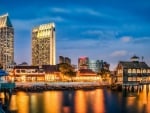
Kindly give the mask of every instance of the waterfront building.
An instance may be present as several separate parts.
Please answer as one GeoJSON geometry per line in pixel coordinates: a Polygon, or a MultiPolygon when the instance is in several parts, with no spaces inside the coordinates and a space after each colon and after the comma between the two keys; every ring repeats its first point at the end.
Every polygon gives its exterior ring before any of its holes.
{"type": "Polygon", "coordinates": [[[81,69],[88,69],[89,65],[89,58],[87,57],[81,57],[79,58],[78,59],[78,67],[79,71],[81,69]]]}
{"type": "Polygon", "coordinates": [[[60,73],[58,69],[57,65],[43,65],[41,66],[16,66],[14,67],[14,71],[12,72],[14,72],[12,76],[9,76],[9,80],[19,82],[39,82],[52,81],[56,81],[60,80],[60,73]]]}
{"type": "Polygon", "coordinates": [[[139,57],[135,56],[133,56],[132,58],[131,56],[131,61],[120,61],[117,66],[116,71],[116,78],[115,82],[116,84],[125,85],[134,85],[132,84],[136,85],[140,83],[144,84],[145,83],[150,82],[150,67],[143,61],[139,61],[139,57]]]}
{"type": "Polygon", "coordinates": [[[90,69],[81,69],[77,71],[77,73],[76,77],[73,78],[73,81],[78,81],[87,82],[94,81],[98,81],[102,78],[95,73],[95,72],[90,69]]]}
{"type": "Polygon", "coordinates": [[[14,60],[14,29],[11,22],[9,18],[9,15],[7,14],[3,14],[5,15],[1,15],[0,18],[0,63],[3,67],[4,70],[8,71],[11,65],[13,64],[14,60]]]}
{"type": "Polygon", "coordinates": [[[32,33],[32,65],[36,66],[37,65],[55,65],[56,63],[56,52],[55,35],[55,24],[53,23],[49,23],[47,24],[43,24],[37,27],[33,28],[32,33]]]}

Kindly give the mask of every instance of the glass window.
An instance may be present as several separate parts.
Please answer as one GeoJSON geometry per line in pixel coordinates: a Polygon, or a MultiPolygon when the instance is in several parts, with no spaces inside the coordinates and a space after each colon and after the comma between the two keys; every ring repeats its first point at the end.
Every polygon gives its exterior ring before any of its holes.
{"type": "Polygon", "coordinates": [[[150,69],[148,69],[148,73],[150,73],[150,69]]]}
{"type": "Polygon", "coordinates": [[[15,71],[18,73],[20,73],[20,70],[18,69],[15,71]]]}
{"type": "Polygon", "coordinates": [[[140,73],[140,69],[137,69],[137,73],[140,73]]]}
{"type": "Polygon", "coordinates": [[[25,73],[25,70],[23,69],[20,71],[23,73],[25,73]]]}
{"type": "Polygon", "coordinates": [[[146,73],[146,69],[143,69],[143,73],[146,73]]]}
{"type": "Polygon", "coordinates": [[[131,73],[131,69],[128,69],[128,73],[131,73]]]}
{"type": "Polygon", "coordinates": [[[136,73],[136,69],[132,69],[132,73],[136,73]]]}

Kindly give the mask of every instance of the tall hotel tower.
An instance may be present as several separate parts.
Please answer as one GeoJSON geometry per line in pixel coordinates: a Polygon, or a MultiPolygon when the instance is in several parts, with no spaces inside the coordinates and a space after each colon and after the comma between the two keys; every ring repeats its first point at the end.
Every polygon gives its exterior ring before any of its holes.
{"type": "Polygon", "coordinates": [[[43,24],[37,27],[33,28],[32,33],[32,65],[55,65],[56,63],[56,54],[55,37],[55,24],[53,23],[49,23],[47,24],[43,24]]]}
{"type": "Polygon", "coordinates": [[[3,69],[8,70],[11,65],[13,64],[14,60],[14,29],[9,18],[8,14],[3,14],[5,15],[1,15],[0,18],[0,63],[3,67],[3,69]]]}

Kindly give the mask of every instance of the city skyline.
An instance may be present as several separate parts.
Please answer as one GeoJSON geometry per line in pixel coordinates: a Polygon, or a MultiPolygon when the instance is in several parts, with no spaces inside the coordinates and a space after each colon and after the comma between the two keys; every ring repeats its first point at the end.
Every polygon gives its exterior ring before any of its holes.
{"type": "Polygon", "coordinates": [[[31,64],[31,40],[32,28],[36,27],[36,26],[50,22],[54,22],[56,26],[56,47],[57,63],[58,61],[58,56],[67,56],[71,59],[73,64],[77,64],[79,56],[86,56],[90,58],[90,59],[101,60],[101,59],[107,61],[110,65],[110,67],[114,67],[121,60],[129,60],[134,54],[140,57],[144,56],[144,60],[150,65],[150,51],[149,53],[150,33],[149,31],[150,27],[150,18],[149,14],[150,8],[150,1],[146,0],[138,0],[129,1],[131,0],[122,1],[118,0],[114,2],[98,0],[93,1],[89,0],[85,2],[77,0],[75,1],[64,0],[62,3],[58,0],[53,1],[46,0],[41,2],[33,0],[29,2],[23,1],[0,1],[0,16],[8,12],[11,21],[14,27],[15,35],[15,62],[20,63],[25,61],[31,64]]]}

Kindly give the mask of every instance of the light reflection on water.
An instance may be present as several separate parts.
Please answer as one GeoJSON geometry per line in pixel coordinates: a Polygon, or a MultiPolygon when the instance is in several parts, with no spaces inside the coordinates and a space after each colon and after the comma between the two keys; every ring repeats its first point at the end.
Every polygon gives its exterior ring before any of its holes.
{"type": "Polygon", "coordinates": [[[129,94],[129,96],[124,97],[122,93],[123,92],[112,91],[105,89],[85,90],[67,91],[48,91],[41,93],[33,93],[19,92],[13,95],[12,96],[9,107],[12,112],[13,113],[150,113],[150,104],[149,89],[150,88],[145,86],[142,92],[132,93],[134,94],[129,94]]]}

